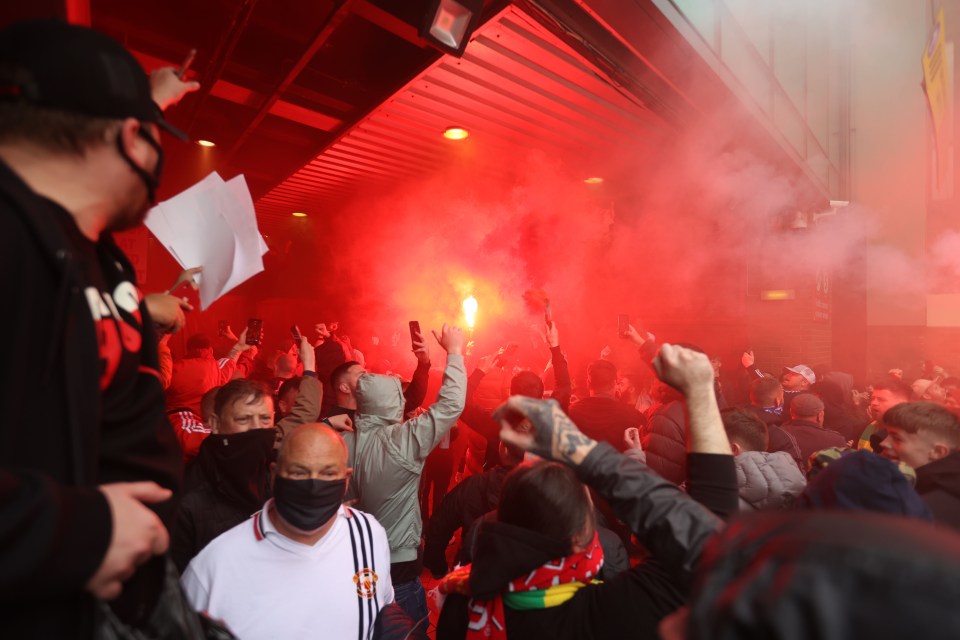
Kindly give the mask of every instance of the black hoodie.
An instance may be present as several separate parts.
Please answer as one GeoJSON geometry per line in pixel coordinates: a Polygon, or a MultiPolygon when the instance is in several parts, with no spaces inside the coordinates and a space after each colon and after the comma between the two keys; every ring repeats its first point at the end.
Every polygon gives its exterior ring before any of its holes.
{"type": "MultiPolygon", "coordinates": [[[[580,589],[572,599],[560,606],[536,610],[516,610],[504,607],[508,638],[590,639],[640,637],[656,637],[658,621],[684,603],[692,571],[706,542],[721,525],[720,519],[644,465],[619,454],[608,444],[600,442],[576,470],[581,480],[597,491],[629,525],[654,558],[602,584],[590,584],[580,589]]],[[[569,550],[556,542],[517,527],[493,523],[483,525],[469,582],[472,593],[487,597],[503,590],[508,582],[551,560],[565,556],[569,550]]],[[[466,596],[452,595],[446,599],[437,627],[437,640],[465,637],[468,618],[466,596]]],[[[724,465],[714,476],[718,483],[726,487],[724,496],[736,501],[736,482],[732,456],[708,456],[692,453],[688,464],[696,469],[700,462],[716,463],[719,458],[724,465]]],[[[691,494],[699,494],[699,484],[691,479],[691,494]]]]}
{"type": "MultiPolygon", "coordinates": [[[[0,316],[0,333],[4,338],[4,363],[0,370],[0,392],[5,413],[0,432],[0,611],[5,637],[87,637],[92,631],[93,600],[84,587],[101,562],[112,538],[112,516],[105,498],[95,487],[101,483],[152,480],[178,492],[182,473],[181,454],[166,415],[154,332],[146,305],[134,306],[135,275],[129,262],[106,233],[96,244],[81,236],[71,215],[59,205],[33,192],[10,168],[0,161],[0,294],[8,307],[0,316]],[[90,301],[108,302],[120,310],[108,309],[96,325],[90,301]],[[116,360],[101,359],[101,350],[120,359],[114,376],[109,373],[116,360]],[[122,347],[109,339],[122,329],[122,347]],[[100,389],[101,379],[107,381],[107,392],[100,389]]],[[[145,566],[125,586],[120,602],[130,609],[149,610],[165,566],[160,559],[145,566]]],[[[152,506],[168,527],[174,522],[176,499],[152,506]]]]}
{"type": "Polygon", "coordinates": [[[960,529],[960,451],[955,451],[944,458],[924,465],[916,470],[917,474],[916,490],[928,505],[933,514],[935,522],[949,526],[955,529],[960,529]]]}

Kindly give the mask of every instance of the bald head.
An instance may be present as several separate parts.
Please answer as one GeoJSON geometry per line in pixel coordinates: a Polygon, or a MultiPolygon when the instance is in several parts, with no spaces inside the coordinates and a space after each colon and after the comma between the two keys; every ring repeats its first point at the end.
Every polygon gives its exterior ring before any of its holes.
{"type": "Polygon", "coordinates": [[[336,431],[321,423],[307,423],[298,427],[286,435],[279,452],[276,472],[285,477],[293,479],[321,479],[326,480],[341,479],[348,476],[346,444],[336,431]]]}
{"type": "Polygon", "coordinates": [[[822,425],[825,407],[821,399],[815,395],[811,394],[799,394],[792,399],[790,406],[791,416],[795,419],[803,419],[817,422],[822,425]]]}

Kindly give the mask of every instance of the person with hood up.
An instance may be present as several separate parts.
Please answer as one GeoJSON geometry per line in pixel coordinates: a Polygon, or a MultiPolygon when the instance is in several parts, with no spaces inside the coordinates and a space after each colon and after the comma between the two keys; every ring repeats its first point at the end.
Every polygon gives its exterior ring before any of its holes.
{"type": "Polygon", "coordinates": [[[426,458],[456,423],[465,406],[467,379],[463,356],[465,341],[461,329],[444,324],[440,335],[433,334],[448,355],[442,383],[436,402],[420,415],[407,421],[402,420],[405,403],[401,381],[393,376],[364,373],[356,381],[357,414],[354,423],[355,431],[343,434],[349,453],[350,465],[354,470],[347,498],[357,498],[357,507],[374,515],[387,531],[391,552],[391,573],[397,602],[414,620],[419,621],[427,616],[426,596],[419,576],[422,569],[420,550],[422,527],[418,496],[420,478],[426,458]]]}
{"type": "Polygon", "coordinates": [[[863,430],[863,421],[857,417],[851,399],[855,380],[851,374],[843,372],[832,371],[823,375],[821,380],[816,387],[816,391],[825,405],[824,428],[839,432],[850,442],[855,441],[860,435],[863,430]]]}
{"type": "Polygon", "coordinates": [[[723,425],[735,456],[736,468],[741,511],[789,509],[805,487],[806,480],[796,463],[788,453],[781,451],[773,453],[767,452],[768,442],[767,425],[750,409],[729,409],[722,412],[723,425]]]}

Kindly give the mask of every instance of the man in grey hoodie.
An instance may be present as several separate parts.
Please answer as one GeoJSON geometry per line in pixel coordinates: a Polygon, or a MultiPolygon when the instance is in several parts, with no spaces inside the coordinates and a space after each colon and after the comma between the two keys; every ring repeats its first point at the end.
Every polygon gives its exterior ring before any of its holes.
{"type": "Polygon", "coordinates": [[[419,577],[422,567],[420,552],[422,525],[418,497],[418,488],[425,460],[457,421],[465,405],[467,380],[463,356],[465,341],[461,329],[444,324],[440,335],[433,333],[448,355],[442,383],[436,402],[423,413],[410,420],[403,421],[404,398],[400,379],[392,376],[364,373],[358,378],[356,387],[357,413],[353,431],[343,434],[348,447],[350,464],[353,471],[348,497],[356,498],[358,508],[373,514],[386,529],[391,549],[391,574],[397,603],[417,622],[428,616],[425,593],[419,577]]]}
{"type": "Polygon", "coordinates": [[[806,486],[806,478],[790,455],[784,452],[767,453],[768,439],[767,426],[755,413],[746,409],[729,409],[722,412],[722,420],[735,457],[741,511],[789,509],[806,486]]]}

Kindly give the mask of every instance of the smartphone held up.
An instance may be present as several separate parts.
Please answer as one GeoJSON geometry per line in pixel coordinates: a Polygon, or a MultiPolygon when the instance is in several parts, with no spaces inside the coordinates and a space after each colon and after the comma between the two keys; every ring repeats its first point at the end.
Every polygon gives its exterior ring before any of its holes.
{"type": "Polygon", "coordinates": [[[247,328],[246,343],[247,345],[258,346],[262,343],[262,327],[263,323],[262,319],[252,318],[248,322],[247,328]]]}
{"type": "Polygon", "coordinates": [[[418,321],[414,320],[409,322],[409,327],[411,342],[414,347],[418,340],[422,341],[422,335],[420,325],[418,321]]]}

